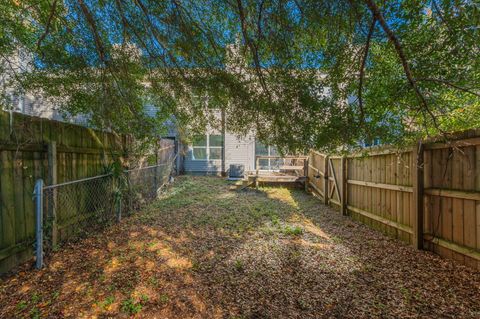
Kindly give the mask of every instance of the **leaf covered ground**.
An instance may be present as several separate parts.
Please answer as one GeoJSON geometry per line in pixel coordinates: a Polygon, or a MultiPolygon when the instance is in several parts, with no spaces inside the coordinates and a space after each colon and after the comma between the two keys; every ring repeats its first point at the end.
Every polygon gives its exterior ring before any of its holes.
{"type": "Polygon", "coordinates": [[[480,317],[480,273],[440,258],[428,252],[418,251],[396,240],[384,236],[324,206],[315,198],[301,191],[282,188],[262,188],[258,190],[231,191],[227,182],[219,178],[182,176],[152,205],[95,236],[62,248],[47,259],[44,270],[36,271],[26,266],[14,275],[0,281],[0,318],[129,318],[298,318],[417,318],[476,318],[480,317]]]}

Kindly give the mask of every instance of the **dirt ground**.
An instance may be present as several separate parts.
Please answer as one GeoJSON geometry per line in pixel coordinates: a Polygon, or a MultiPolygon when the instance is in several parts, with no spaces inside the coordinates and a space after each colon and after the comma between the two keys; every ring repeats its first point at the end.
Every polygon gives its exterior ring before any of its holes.
{"type": "Polygon", "coordinates": [[[129,318],[273,318],[480,318],[480,273],[441,258],[428,252],[418,251],[396,240],[384,236],[322,205],[319,200],[299,190],[280,188],[262,188],[258,190],[231,191],[227,182],[217,177],[179,177],[163,196],[149,207],[94,237],[64,247],[46,259],[46,267],[38,272],[27,265],[16,274],[0,281],[0,318],[129,318]]]}

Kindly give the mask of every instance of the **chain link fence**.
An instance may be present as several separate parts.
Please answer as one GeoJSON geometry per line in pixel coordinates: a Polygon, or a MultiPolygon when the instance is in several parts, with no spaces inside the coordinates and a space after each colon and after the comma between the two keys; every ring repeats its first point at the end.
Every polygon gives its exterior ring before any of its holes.
{"type": "Polygon", "coordinates": [[[113,223],[120,221],[123,215],[136,211],[156,199],[170,181],[176,157],[173,153],[163,163],[156,165],[128,170],[120,174],[107,174],[43,187],[43,180],[38,180],[35,188],[37,229],[36,234],[37,268],[41,268],[43,263],[43,255],[48,253],[55,249],[64,242],[71,241],[86,237],[113,223]]]}
{"type": "Polygon", "coordinates": [[[115,178],[110,174],[105,175],[54,185],[43,187],[43,207],[44,211],[43,222],[44,244],[44,251],[49,252],[62,242],[73,239],[86,236],[115,221],[119,196],[121,196],[115,178]]]}
{"type": "Polygon", "coordinates": [[[173,168],[173,160],[169,159],[166,163],[158,165],[134,169],[126,171],[126,175],[128,184],[128,206],[130,211],[134,211],[139,209],[153,200],[158,197],[159,193],[163,190],[164,186],[170,181],[170,173],[173,168]]]}

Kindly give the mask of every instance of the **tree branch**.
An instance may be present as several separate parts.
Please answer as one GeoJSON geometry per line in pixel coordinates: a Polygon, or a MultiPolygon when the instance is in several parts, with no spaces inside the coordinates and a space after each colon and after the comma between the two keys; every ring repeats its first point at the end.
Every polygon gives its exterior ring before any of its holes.
{"type": "Polygon", "coordinates": [[[262,0],[259,6],[259,10],[257,22],[257,31],[259,39],[263,38],[262,37],[262,27],[261,25],[262,21],[262,17],[264,2],[266,1],[262,0]]]}
{"type": "Polygon", "coordinates": [[[371,24],[369,30],[362,59],[360,69],[359,80],[358,97],[360,112],[360,123],[362,126],[365,120],[364,116],[363,99],[362,95],[364,78],[365,71],[365,67],[369,52],[371,38],[373,34],[377,20],[375,16],[374,16],[371,24]]]}
{"type": "Polygon", "coordinates": [[[294,2],[296,6],[300,12],[302,17],[304,16],[304,11],[299,2],[297,1],[299,0],[294,0],[294,2]]]}
{"type": "Polygon", "coordinates": [[[40,36],[37,42],[37,50],[40,51],[41,51],[41,44],[42,42],[46,37],[50,31],[50,29],[51,23],[55,14],[57,4],[57,0],[54,0],[51,6],[51,8],[49,16],[46,24],[44,33],[40,36]]]}
{"type": "Polygon", "coordinates": [[[260,83],[265,93],[271,98],[269,91],[265,82],[261,68],[257,49],[252,41],[248,35],[245,13],[243,7],[242,0],[237,0],[237,5],[239,13],[240,20],[242,33],[248,47],[249,47],[254,59],[255,68],[258,78],[259,76],[260,83]]]}
{"type": "Polygon", "coordinates": [[[105,50],[96,26],[96,22],[88,8],[85,4],[83,0],[78,0],[78,2],[87,22],[90,27],[92,31],[92,34],[94,38],[95,46],[99,55],[100,59],[103,63],[107,64],[107,62],[105,58],[105,50]]]}
{"type": "Polygon", "coordinates": [[[371,12],[379,22],[383,30],[386,34],[388,38],[393,44],[401,63],[405,74],[410,85],[414,91],[421,105],[430,116],[435,126],[435,127],[439,128],[435,115],[431,111],[425,98],[417,84],[414,78],[402,46],[399,40],[394,33],[389,27],[378,7],[373,0],[363,0],[366,4],[371,12]]]}
{"type": "Polygon", "coordinates": [[[478,93],[467,88],[460,86],[456,84],[442,79],[430,78],[417,78],[416,81],[419,82],[433,82],[445,85],[456,89],[473,95],[479,97],[480,97],[480,93],[478,93]]]}

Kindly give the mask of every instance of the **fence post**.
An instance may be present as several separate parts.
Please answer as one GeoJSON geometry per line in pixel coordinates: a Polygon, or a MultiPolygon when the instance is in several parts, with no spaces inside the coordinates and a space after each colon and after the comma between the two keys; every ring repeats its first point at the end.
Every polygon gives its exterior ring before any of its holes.
{"type": "Polygon", "coordinates": [[[157,150],[156,149],[155,156],[155,164],[154,181],[154,189],[155,195],[154,193],[155,198],[157,196],[158,186],[158,167],[159,163],[158,156],[159,151],[157,150]]]}
{"type": "Polygon", "coordinates": [[[116,196],[117,208],[117,222],[120,223],[122,218],[122,194],[120,193],[116,196]]]}
{"type": "Polygon", "coordinates": [[[348,206],[347,199],[347,185],[348,187],[347,180],[347,173],[348,175],[347,168],[347,158],[344,156],[342,156],[341,161],[341,183],[342,187],[341,200],[341,209],[342,215],[347,215],[347,204],[348,206]]]}
{"type": "MultiPolygon", "coordinates": [[[[112,180],[112,191],[114,195],[114,212],[116,215],[116,219],[118,223],[121,222],[122,204],[123,194],[123,190],[121,187],[121,181],[122,176],[121,176],[117,178],[115,176],[111,176],[112,180]]],[[[122,171],[121,175],[126,173],[122,171]]]]}
{"type": "Polygon", "coordinates": [[[174,151],[177,156],[176,157],[176,164],[175,162],[176,170],[176,175],[180,175],[181,171],[181,156],[180,158],[181,144],[177,137],[175,140],[175,146],[174,151]]]}
{"type": "Polygon", "coordinates": [[[414,166],[412,171],[413,193],[414,208],[413,235],[413,244],[416,249],[423,249],[423,238],[424,228],[423,230],[424,223],[423,218],[424,220],[424,151],[422,143],[420,141],[413,150],[414,162],[414,166]]]}
{"type": "MultiPolygon", "coordinates": [[[[53,185],[57,184],[57,149],[55,141],[51,141],[48,145],[48,170],[49,174],[48,177],[48,181],[49,185],[53,185]]],[[[56,188],[52,189],[52,194],[51,203],[49,203],[49,216],[51,220],[52,226],[52,247],[56,247],[58,240],[58,235],[57,218],[56,209],[57,199],[56,188]]]]}
{"type": "Polygon", "coordinates": [[[324,160],[324,204],[327,205],[329,204],[329,181],[329,177],[328,172],[329,168],[328,163],[329,159],[328,155],[325,155],[324,160]]]}
{"type": "Polygon", "coordinates": [[[133,193],[132,188],[130,174],[131,174],[127,169],[126,174],[127,183],[128,191],[127,189],[128,203],[127,214],[130,214],[133,208],[132,209],[133,203],[133,193]]]}
{"type": "Polygon", "coordinates": [[[44,183],[42,179],[38,179],[35,184],[34,190],[35,210],[35,228],[36,230],[35,234],[36,240],[35,244],[36,260],[36,268],[41,269],[43,265],[43,189],[44,183]]]}
{"type": "Polygon", "coordinates": [[[304,160],[304,169],[305,181],[304,183],[305,191],[308,192],[309,186],[309,163],[310,155],[305,159],[304,160]]]}
{"type": "Polygon", "coordinates": [[[255,182],[255,186],[258,190],[259,184],[258,178],[259,176],[259,158],[260,157],[256,156],[256,171],[255,182]]]}

